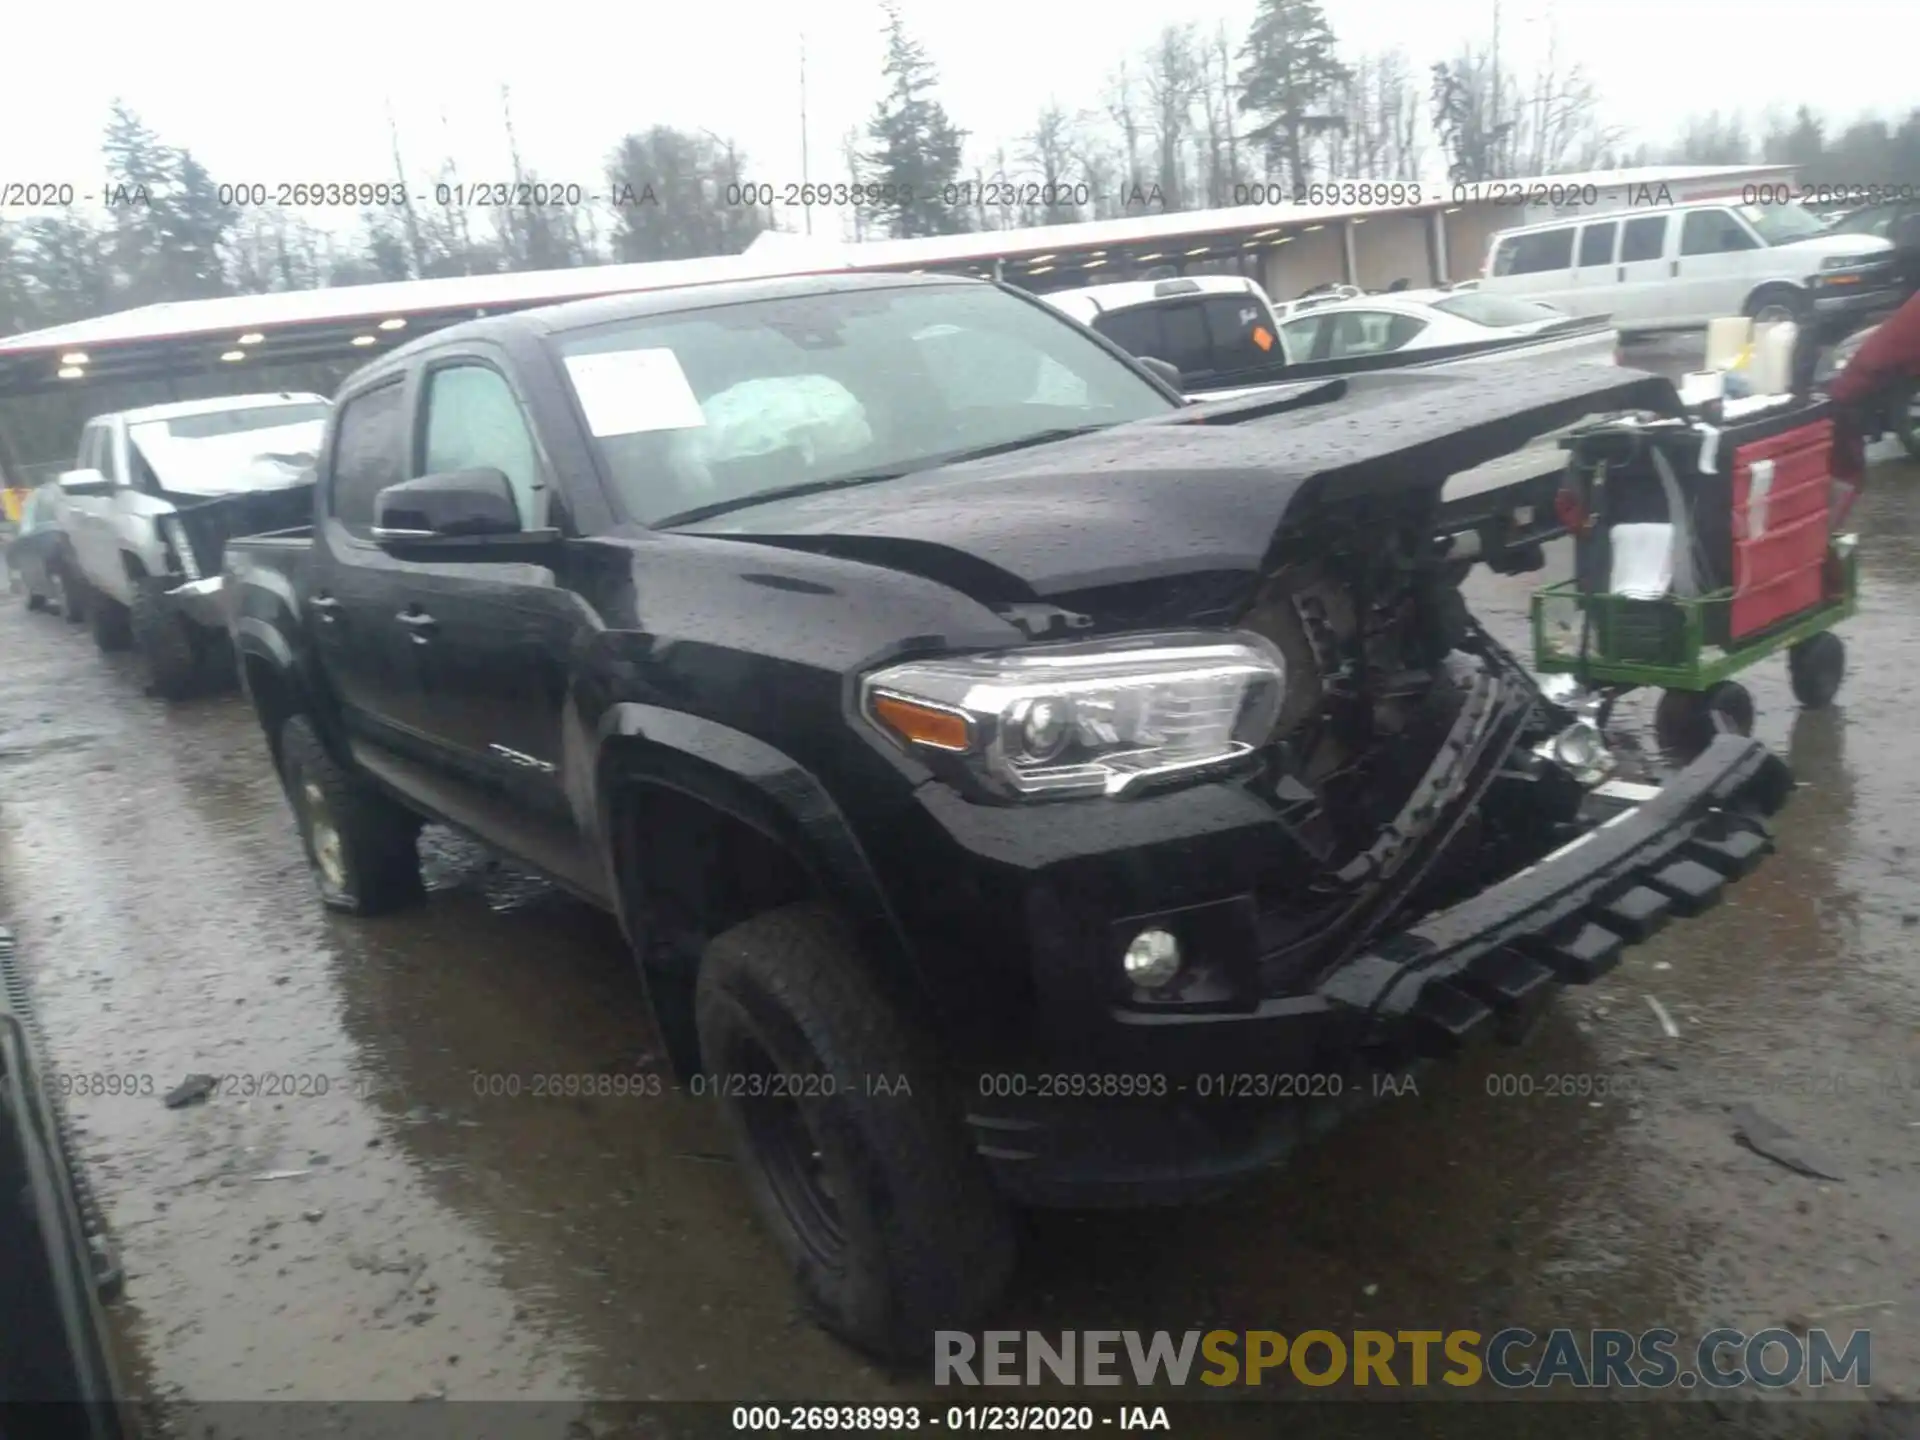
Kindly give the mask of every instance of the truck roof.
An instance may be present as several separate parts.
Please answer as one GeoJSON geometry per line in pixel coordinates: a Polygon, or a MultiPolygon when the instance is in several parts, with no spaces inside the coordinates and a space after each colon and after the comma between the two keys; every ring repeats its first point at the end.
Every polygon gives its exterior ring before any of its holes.
{"type": "Polygon", "coordinates": [[[697,284],[589,298],[469,320],[420,336],[383,355],[354,374],[347,383],[357,385],[362,378],[386,372],[448,342],[528,332],[555,335],[623,321],[702,310],[755,301],[812,295],[910,288],[990,287],[994,282],[947,275],[846,273],[823,276],[802,276],[697,284]]]}
{"type": "Polygon", "coordinates": [[[326,398],[318,394],[298,392],[275,392],[269,393],[214,397],[200,400],[172,402],[114,413],[129,424],[167,420],[228,411],[297,404],[327,403],[326,398]]]}
{"type": "Polygon", "coordinates": [[[1156,280],[1125,281],[1042,293],[1039,298],[1072,317],[1086,322],[1101,313],[1162,301],[1172,301],[1194,295],[1245,295],[1258,290],[1253,281],[1243,276],[1207,275],[1156,280]]]}

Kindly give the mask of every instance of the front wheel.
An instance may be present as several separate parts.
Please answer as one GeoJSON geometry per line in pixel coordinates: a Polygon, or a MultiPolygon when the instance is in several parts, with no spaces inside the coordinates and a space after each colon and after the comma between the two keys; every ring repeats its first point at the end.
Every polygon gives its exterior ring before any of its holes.
{"type": "Polygon", "coordinates": [[[968,1328],[995,1303],[1011,1275],[1014,1251],[1010,1217],[964,1132],[960,1105],[949,1099],[931,1044],[863,972],[851,938],[824,908],[804,903],[769,912],[730,929],[707,946],[696,985],[696,1020],[705,1070],[763,1220],[784,1252],[806,1305],[826,1328],[869,1354],[903,1359],[926,1353],[936,1328],[968,1328]]]}
{"type": "Polygon", "coordinates": [[[143,580],[137,585],[129,615],[129,629],[135,647],[147,669],[152,693],[169,700],[182,698],[191,691],[200,673],[200,649],[190,623],[167,603],[159,581],[143,580]]]}
{"type": "Polygon", "coordinates": [[[281,732],[280,755],[283,784],[293,809],[312,875],[324,905],[346,913],[368,916],[399,910],[423,898],[417,843],[419,820],[342,767],[325,747],[307,716],[297,715],[287,720],[281,732]]]}
{"type": "Polygon", "coordinates": [[[1761,289],[1748,301],[1747,314],[1756,325],[1787,321],[1802,324],[1806,317],[1806,298],[1798,291],[1788,287],[1776,286],[1761,289]]]}

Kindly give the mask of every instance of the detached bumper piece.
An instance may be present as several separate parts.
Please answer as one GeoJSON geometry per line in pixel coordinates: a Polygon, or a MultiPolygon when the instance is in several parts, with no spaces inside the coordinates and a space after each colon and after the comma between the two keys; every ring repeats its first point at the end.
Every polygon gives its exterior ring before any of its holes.
{"type": "Polygon", "coordinates": [[[1359,1044],[1373,1063],[1385,1067],[1449,1055],[1482,1036],[1521,1033],[1557,983],[1588,984],[1614,969],[1627,945],[1652,937],[1672,918],[1696,916],[1718,902],[1728,885],[1750,872],[1773,846],[1764,818],[1780,809],[1793,785],[1785,764],[1755,740],[1722,734],[1702,756],[1643,803],[1621,812],[1545,860],[1385,941],[1330,975],[1317,990],[1331,1008],[1359,1016],[1359,1044]]]}

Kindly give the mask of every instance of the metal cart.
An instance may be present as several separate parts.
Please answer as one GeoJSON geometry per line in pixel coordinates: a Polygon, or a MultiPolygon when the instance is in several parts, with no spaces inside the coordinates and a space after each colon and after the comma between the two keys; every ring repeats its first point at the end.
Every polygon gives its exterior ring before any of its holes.
{"type": "Polygon", "coordinates": [[[1655,715],[1657,738],[1667,752],[1684,757],[1704,748],[1720,728],[1750,734],[1754,719],[1753,697],[1733,676],[1785,649],[1793,693],[1809,709],[1830,704],[1844,680],[1847,651],[1831,628],[1857,611],[1857,537],[1832,533],[1833,421],[1824,400],[1777,407],[1720,427],[1688,421],[1607,421],[1567,437],[1572,462],[1558,504],[1576,543],[1575,578],[1535,592],[1530,611],[1537,671],[1572,676],[1610,704],[1627,690],[1654,685],[1664,690],[1655,715]],[[1608,589],[1614,527],[1650,521],[1676,525],[1677,544],[1686,546],[1686,582],[1655,598],[1608,589]]]}

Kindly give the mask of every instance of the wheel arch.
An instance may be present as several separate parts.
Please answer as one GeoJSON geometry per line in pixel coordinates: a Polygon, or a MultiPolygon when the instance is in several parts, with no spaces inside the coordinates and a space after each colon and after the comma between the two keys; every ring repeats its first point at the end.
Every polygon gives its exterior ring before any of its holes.
{"type": "Polygon", "coordinates": [[[1771,293],[1779,293],[1791,298],[1795,310],[1803,316],[1811,298],[1811,292],[1803,285],[1790,280],[1778,279],[1768,279],[1757,282],[1750,288],[1743,303],[1741,314],[1751,316],[1758,312],[1762,299],[1771,293]]]}
{"type": "Polygon", "coordinates": [[[609,885],[675,1070],[685,1076],[700,1063],[692,1028],[692,988],[699,960],[695,948],[723,930],[781,904],[812,897],[830,906],[854,930],[863,964],[894,1002],[921,1013],[925,1000],[905,937],[863,847],[821,781],[779,750],[732,727],[652,706],[618,705],[603,726],[594,774],[597,832],[605,837],[609,885]]]}

